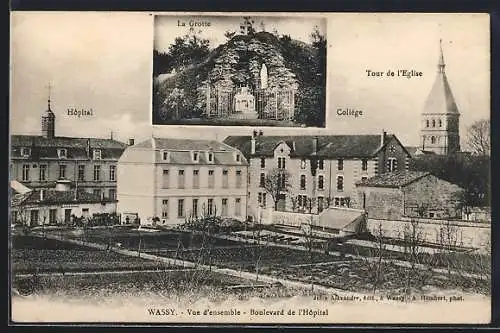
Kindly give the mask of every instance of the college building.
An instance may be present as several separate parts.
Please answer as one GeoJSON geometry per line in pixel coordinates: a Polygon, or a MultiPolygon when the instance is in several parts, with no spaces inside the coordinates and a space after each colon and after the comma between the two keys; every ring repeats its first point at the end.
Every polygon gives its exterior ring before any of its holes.
{"type": "Polygon", "coordinates": [[[124,222],[124,216],[137,216],[142,224],[183,224],[187,219],[213,215],[241,220],[245,220],[247,213],[248,162],[244,155],[237,149],[216,141],[204,140],[160,138],[152,138],[128,147],[118,161],[118,185],[117,189],[118,203],[118,210],[124,222]]]}
{"type": "MultiPolygon", "coordinates": [[[[225,143],[243,152],[249,162],[249,184],[248,215],[255,218],[261,215],[261,209],[275,206],[274,198],[265,187],[269,187],[269,174],[276,173],[276,170],[286,170],[289,177],[288,181],[289,187],[285,191],[283,186],[276,198],[277,210],[293,212],[320,213],[327,206],[357,207],[356,182],[384,173],[407,170],[410,155],[395,135],[383,132],[379,135],[329,135],[315,136],[311,135],[291,136],[267,136],[255,131],[252,136],[230,136],[225,139],[225,143]]],[[[277,182],[284,182],[281,178],[277,182]]]]}

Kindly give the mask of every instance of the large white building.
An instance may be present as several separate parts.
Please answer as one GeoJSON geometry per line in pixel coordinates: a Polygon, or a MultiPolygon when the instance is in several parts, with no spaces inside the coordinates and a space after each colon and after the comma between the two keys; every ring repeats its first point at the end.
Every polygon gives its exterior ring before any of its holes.
{"type": "Polygon", "coordinates": [[[247,203],[248,183],[247,179],[248,163],[243,154],[235,148],[217,141],[161,138],[152,138],[128,147],[118,161],[117,178],[118,213],[124,216],[137,214],[142,224],[152,224],[154,219],[160,224],[181,224],[191,217],[195,218],[208,215],[214,215],[245,220],[247,215],[247,203]]]}

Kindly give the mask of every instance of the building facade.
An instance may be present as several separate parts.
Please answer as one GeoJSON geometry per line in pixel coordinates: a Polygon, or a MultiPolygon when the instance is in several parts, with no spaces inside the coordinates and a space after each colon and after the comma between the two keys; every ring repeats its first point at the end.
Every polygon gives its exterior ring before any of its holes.
{"type": "Polygon", "coordinates": [[[295,212],[318,213],[328,206],[356,207],[355,182],[382,173],[407,170],[410,155],[395,136],[384,132],[380,135],[297,136],[271,136],[259,135],[255,132],[253,136],[229,136],[224,142],[242,151],[249,160],[249,215],[254,218],[259,218],[262,209],[276,206],[276,210],[295,212]],[[289,188],[280,192],[274,199],[269,190],[270,174],[276,173],[276,170],[287,170],[289,188]]]}
{"type": "Polygon", "coordinates": [[[10,180],[16,180],[28,187],[35,189],[52,189],[58,180],[70,180],[72,188],[81,190],[101,196],[102,194],[107,198],[116,199],[116,168],[118,159],[126,148],[126,144],[112,139],[96,138],[66,137],[56,136],[55,129],[55,116],[51,109],[49,99],[48,108],[42,116],[42,135],[11,135],[10,168],[10,180]]]}
{"type": "Polygon", "coordinates": [[[358,199],[359,207],[366,210],[369,218],[376,219],[399,220],[403,217],[438,218],[461,218],[461,211],[459,208],[460,194],[462,190],[459,186],[438,178],[427,172],[408,171],[404,173],[398,172],[390,174],[379,175],[357,183],[356,188],[358,199]]]}
{"type": "Polygon", "coordinates": [[[89,218],[96,214],[111,214],[116,212],[116,200],[110,199],[91,193],[70,189],[70,181],[59,180],[54,189],[45,189],[41,188],[20,193],[13,188],[11,193],[12,197],[11,214],[12,222],[30,226],[46,224],[54,225],[59,224],[67,224],[71,222],[74,217],[85,218],[89,218]]]}
{"type": "Polygon", "coordinates": [[[182,224],[188,219],[211,215],[246,220],[248,163],[244,155],[238,150],[217,141],[156,138],[152,138],[136,145],[128,147],[118,162],[118,213],[123,215],[137,214],[142,224],[150,224],[155,220],[160,224],[182,224]]]}
{"type": "Polygon", "coordinates": [[[442,47],[440,43],[440,52],[437,72],[435,81],[425,103],[423,111],[421,115],[420,148],[420,152],[432,152],[438,154],[452,154],[460,151],[459,120],[460,115],[445,72],[445,65],[442,47]]]}

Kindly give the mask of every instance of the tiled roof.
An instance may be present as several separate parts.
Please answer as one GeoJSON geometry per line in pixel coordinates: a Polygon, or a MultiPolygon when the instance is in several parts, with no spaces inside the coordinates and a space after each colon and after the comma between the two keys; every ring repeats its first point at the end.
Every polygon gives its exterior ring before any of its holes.
{"type": "Polygon", "coordinates": [[[383,187],[398,188],[409,184],[430,174],[429,172],[411,171],[402,171],[398,172],[390,172],[386,173],[373,177],[367,179],[363,181],[359,181],[355,184],[358,186],[377,187],[383,187]]]}
{"type": "MultiPolygon", "coordinates": [[[[155,150],[165,150],[169,152],[169,164],[192,164],[237,165],[248,165],[245,157],[238,149],[214,140],[200,140],[184,139],[162,138],[152,138],[127,148],[131,150],[138,149],[153,149],[153,139],[155,150]],[[193,163],[191,152],[198,152],[198,163],[193,163]],[[208,163],[207,152],[213,152],[214,159],[213,163],[208,163]],[[240,155],[240,162],[236,162],[235,157],[235,153],[240,155]]],[[[129,155],[125,153],[120,162],[127,161],[129,155]]]]}
{"type": "Polygon", "coordinates": [[[127,146],[126,144],[112,139],[94,138],[62,137],[56,137],[52,139],[44,138],[43,136],[25,135],[11,135],[11,157],[21,157],[21,148],[31,148],[31,152],[30,159],[47,158],[58,158],[57,149],[62,148],[67,149],[67,159],[83,159],[87,158],[87,148],[90,148],[90,157],[92,157],[92,149],[101,149],[101,159],[118,159],[121,155],[127,146]]]}
{"type": "Polygon", "coordinates": [[[49,190],[45,190],[44,196],[44,200],[40,202],[40,190],[34,190],[24,195],[24,199],[20,200],[13,201],[13,205],[26,204],[54,204],[77,203],[94,203],[109,202],[113,202],[117,201],[106,198],[102,199],[100,195],[83,191],[78,191],[78,195],[75,201],[75,190],[63,191],[49,190]]]}
{"type": "MultiPolygon", "coordinates": [[[[381,135],[329,135],[327,136],[318,136],[318,156],[336,158],[340,157],[344,158],[351,157],[372,157],[381,147],[381,135]]],[[[310,156],[313,150],[313,143],[314,135],[303,135],[301,136],[258,136],[256,139],[256,156],[273,156],[275,148],[279,142],[285,141],[292,150],[291,156],[304,157],[310,156]]],[[[244,153],[247,158],[251,155],[251,136],[229,136],[223,142],[238,149],[244,153]]],[[[390,140],[395,135],[387,134],[386,138],[386,142],[390,140]]]]}
{"type": "Polygon", "coordinates": [[[436,76],[436,78],[431,90],[425,103],[424,109],[423,113],[451,113],[458,114],[459,112],[444,70],[444,61],[443,56],[441,51],[440,59],[440,63],[438,67],[442,66],[442,70],[439,70],[436,76]]]}

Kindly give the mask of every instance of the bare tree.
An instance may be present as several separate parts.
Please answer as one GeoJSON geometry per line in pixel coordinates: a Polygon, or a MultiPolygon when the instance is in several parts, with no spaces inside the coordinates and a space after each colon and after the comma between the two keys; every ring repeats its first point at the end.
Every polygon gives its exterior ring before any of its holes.
{"type": "Polygon", "coordinates": [[[490,123],[490,119],[482,119],[475,122],[469,126],[467,133],[467,143],[469,148],[474,154],[486,156],[490,156],[491,148],[490,123]]]}
{"type": "Polygon", "coordinates": [[[281,195],[288,192],[291,186],[290,181],[290,174],[287,170],[283,169],[274,168],[266,175],[264,183],[264,188],[271,196],[273,200],[274,204],[274,209],[277,210],[278,208],[278,203],[281,197],[281,195]]]}

